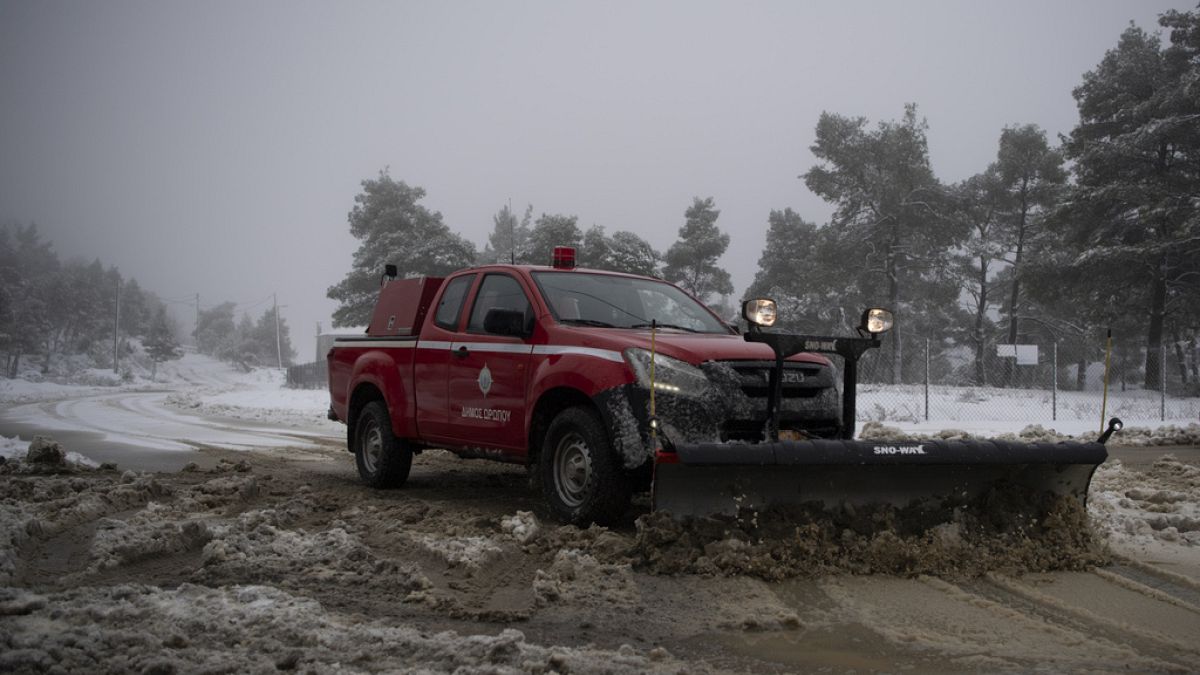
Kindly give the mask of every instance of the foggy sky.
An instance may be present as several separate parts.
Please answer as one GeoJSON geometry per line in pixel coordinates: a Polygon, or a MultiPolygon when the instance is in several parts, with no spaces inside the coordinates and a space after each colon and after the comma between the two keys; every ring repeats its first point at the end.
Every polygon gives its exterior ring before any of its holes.
{"type": "Polygon", "coordinates": [[[824,223],[832,210],[797,179],[815,163],[809,149],[821,110],[878,120],[899,118],[910,101],[928,121],[932,165],[939,178],[951,183],[981,171],[993,160],[1002,126],[1038,123],[1054,138],[1078,121],[1071,92],[1132,20],[1150,31],[1162,10],[1192,8],[1190,1],[774,2],[420,2],[0,2],[0,7],[0,223],[36,222],[62,257],[99,258],[164,297],[189,331],[193,311],[184,301],[199,292],[203,307],[233,299],[257,318],[277,291],[301,362],[312,360],[316,321],[328,329],[333,308],[324,291],[347,273],[355,246],[345,219],[362,181],[388,166],[392,177],[427,189],[425,204],[482,249],[496,211],[511,199],[515,212],[578,214],[580,226],[635,231],[663,251],[673,242],[692,197],[714,197],[732,244],[723,260],[740,294],[755,275],[771,209],[793,208],[808,220],[824,223]]]}

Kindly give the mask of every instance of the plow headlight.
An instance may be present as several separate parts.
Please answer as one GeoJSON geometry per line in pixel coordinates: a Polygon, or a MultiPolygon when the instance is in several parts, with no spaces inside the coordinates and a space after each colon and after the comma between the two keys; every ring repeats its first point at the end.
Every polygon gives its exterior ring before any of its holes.
{"type": "MultiPolygon", "coordinates": [[[[653,386],[656,391],[668,393],[690,395],[701,395],[709,388],[709,381],[706,375],[698,368],[684,361],[659,354],[654,355],[654,371],[653,386]]],[[[626,360],[634,372],[639,385],[648,389],[651,385],[651,353],[647,350],[636,348],[628,348],[624,353],[626,360]]]]}
{"type": "Polygon", "coordinates": [[[863,314],[860,329],[871,334],[880,334],[886,332],[892,328],[894,322],[892,312],[888,310],[880,308],[869,308],[863,314]]]}
{"type": "Polygon", "coordinates": [[[777,305],[775,301],[770,299],[754,299],[743,302],[742,316],[753,325],[770,327],[776,322],[777,316],[777,305]]]}

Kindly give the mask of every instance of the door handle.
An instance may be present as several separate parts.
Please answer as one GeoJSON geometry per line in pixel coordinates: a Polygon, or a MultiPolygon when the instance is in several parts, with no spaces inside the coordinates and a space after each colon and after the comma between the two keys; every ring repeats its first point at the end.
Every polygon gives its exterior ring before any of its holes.
{"type": "Polygon", "coordinates": [[[453,352],[454,356],[458,358],[466,358],[469,354],[469,349],[465,346],[461,346],[453,352]]]}

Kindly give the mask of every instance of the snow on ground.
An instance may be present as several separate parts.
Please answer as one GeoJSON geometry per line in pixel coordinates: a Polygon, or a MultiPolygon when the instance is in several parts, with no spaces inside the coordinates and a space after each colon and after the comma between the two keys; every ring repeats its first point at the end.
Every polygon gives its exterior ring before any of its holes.
{"type": "MultiPolygon", "coordinates": [[[[88,396],[117,391],[172,390],[166,404],[185,413],[250,420],[279,426],[340,433],[339,425],[324,418],[330,402],[326,390],[299,390],[286,388],[284,370],[275,368],[257,368],[247,372],[203,355],[188,352],[181,359],[161,364],[153,380],[145,373],[122,378],[109,370],[87,369],[78,373],[70,383],[0,379],[0,403],[13,404],[88,396]]],[[[1059,391],[1056,396],[1047,390],[933,385],[928,388],[928,405],[924,386],[863,384],[859,386],[857,410],[859,422],[882,422],[908,433],[932,435],[949,428],[983,436],[1019,432],[1033,423],[1071,437],[1100,431],[1102,395],[1099,391],[1059,391]]],[[[1129,425],[1152,430],[1172,425],[1181,427],[1200,422],[1200,397],[1168,397],[1164,402],[1156,391],[1110,391],[1105,417],[1120,417],[1129,425]]]]}
{"type": "MultiPolygon", "coordinates": [[[[17,438],[12,438],[0,436],[0,458],[7,460],[15,459],[23,461],[26,457],[30,443],[17,438]]],[[[100,464],[77,452],[67,451],[64,458],[69,462],[95,468],[100,464]]]]}
{"type": "Polygon", "coordinates": [[[1056,395],[1048,390],[933,385],[928,388],[928,407],[923,385],[893,385],[861,384],[858,391],[857,410],[859,420],[883,422],[913,433],[931,433],[948,428],[961,429],[977,435],[1018,432],[1029,424],[1038,424],[1071,435],[1099,430],[1102,418],[1120,417],[1128,425],[1155,428],[1166,425],[1186,426],[1200,421],[1200,397],[1167,397],[1164,401],[1158,392],[1137,390],[1123,392],[1110,390],[1106,407],[1101,391],[1059,391],[1056,395]]]}
{"type": "Polygon", "coordinates": [[[1130,470],[1119,460],[1111,460],[1097,468],[1089,495],[1089,513],[1116,551],[1128,554],[1144,553],[1149,550],[1161,550],[1164,544],[1200,551],[1200,468],[1179,461],[1172,454],[1165,454],[1142,471],[1130,470]]]}
{"type": "Polygon", "coordinates": [[[228,374],[220,384],[173,392],[166,401],[169,405],[189,413],[257,421],[277,426],[340,433],[340,425],[327,419],[326,414],[329,407],[329,393],[324,390],[290,389],[285,386],[285,372],[279,369],[262,368],[246,373],[228,374]]]}

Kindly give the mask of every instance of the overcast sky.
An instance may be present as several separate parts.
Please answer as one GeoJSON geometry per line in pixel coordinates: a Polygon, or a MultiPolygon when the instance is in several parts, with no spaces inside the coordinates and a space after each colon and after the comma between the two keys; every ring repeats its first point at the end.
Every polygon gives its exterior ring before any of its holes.
{"type": "MultiPolygon", "coordinates": [[[[807,219],[825,223],[831,209],[797,179],[815,163],[809,149],[821,110],[878,120],[898,118],[909,101],[928,119],[932,166],[942,181],[957,181],[982,170],[993,159],[1002,126],[1037,123],[1053,136],[1070,131],[1078,117],[1071,92],[1132,20],[1150,30],[1163,10],[1193,8],[1192,1],[1114,0],[963,2],[140,2],[0,2],[0,223],[35,222],[63,257],[100,258],[169,300],[200,296],[203,307],[232,299],[257,317],[277,292],[302,362],[312,360],[316,321],[328,329],[333,305],[324,292],[347,273],[355,246],[345,219],[362,181],[388,166],[393,177],[427,189],[425,205],[482,248],[497,210],[511,199],[515,211],[578,214],[580,225],[633,230],[663,251],[673,242],[693,196],[714,197],[732,244],[723,260],[740,293],[754,277],[770,210],[792,207],[807,219]]],[[[172,306],[191,328],[188,306],[172,306]]]]}

